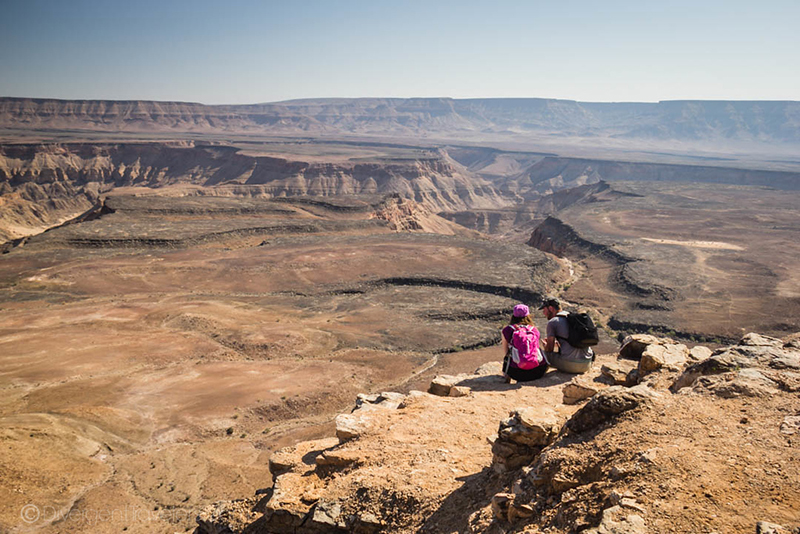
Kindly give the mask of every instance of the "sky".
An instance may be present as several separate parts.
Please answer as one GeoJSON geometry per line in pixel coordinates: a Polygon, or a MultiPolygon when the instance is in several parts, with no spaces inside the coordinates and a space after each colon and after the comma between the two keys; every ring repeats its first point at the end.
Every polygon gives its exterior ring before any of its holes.
{"type": "Polygon", "coordinates": [[[344,97],[442,97],[465,98],[525,97],[555,98],[594,102],[651,102],[681,99],[724,100],[800,100],[800,0],[651,1],[647,0],[474,1],[292,0],[192,0],[0,0],[0,96],[45,98],[184,101],[211,104],[246,104],[305,98],[344,97]]]}

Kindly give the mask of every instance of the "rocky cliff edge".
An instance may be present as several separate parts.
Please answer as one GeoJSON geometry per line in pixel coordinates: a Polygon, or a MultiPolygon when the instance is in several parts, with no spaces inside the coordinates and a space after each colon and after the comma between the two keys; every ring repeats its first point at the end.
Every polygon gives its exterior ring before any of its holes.
{"type": "Polygon", "coordinates": [[[800,521],[800,334],[781,340],[748,333],[738,344],[713,350],[700,346],[690,348],[666,339],[641,334],[628,338],[617,354],[599,356],[593,370],[578,377],[553,371],[537,382],[507,385],[499,374],[499,364],[487,364],[471,375],[437,376],[427,392],[360,394],[353,412],[337,416],[335,437],[300,444],[275,452],[269,463],[275,484],[247,499],[210,505],[199,514],[197,533],[452,532],[585,532],[589,533],[720,532],[799,533],[800,521]]]}

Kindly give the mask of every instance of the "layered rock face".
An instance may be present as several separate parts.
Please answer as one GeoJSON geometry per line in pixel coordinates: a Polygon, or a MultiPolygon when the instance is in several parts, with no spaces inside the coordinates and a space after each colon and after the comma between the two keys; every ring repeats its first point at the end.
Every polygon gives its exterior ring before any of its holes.
{"type": "Polygon", "coordinates": [[[163,143],[34,145],[7,145],[0,148],[0,192],[10,211],[0,237],[6,240],[24,236],[46,226],[54,219],[74,216],[91,207],[98,194],[117,187],[137,186],[155,188],[179,185],[204,186],[203,195],[235,195],[273,197],[307,195],[324,197],[363,194],[394,194],[414,200],[433,212],[471,208],[496,208],[507,203],[486,181],[461,173],[444,159],[423,159],[399,162],[320,164],[264,156],[256,157],[239,154],[235,148],[226,147],[198,146],[192,143],[163,143]]]}
{"type": "Polygon", "coordinates": [[[293,133],[368,133],[417,135],[428,133],[454,135],[483,134],[510,134],[540,132],[550,135],[555,131],[570,136],[621,138],[628,140],[724,140],[757,142],[798,143],[800,139],[795,120],[800,102],[677,101],[648,104],[604,103],[588,103],[565,100],[526,98],[512,99],[388,98],[334,99],[301,100],[251,105],[206,105],[195,103],[139,101],[75,101],[46,99],[2,98],[0,102],[0,126],[8,128],[43,128],[88,129],[115,131],[195,131],[293,133]]]}

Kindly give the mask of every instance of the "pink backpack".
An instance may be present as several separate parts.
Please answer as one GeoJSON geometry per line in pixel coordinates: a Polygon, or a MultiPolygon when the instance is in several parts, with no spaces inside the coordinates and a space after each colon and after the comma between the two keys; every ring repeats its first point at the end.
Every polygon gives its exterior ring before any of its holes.
{"type": "Polygon", "coordinates": [[[518,368],[526,370],[532,369],[538,366],[543,362],[543,358],[539,349],[540,334],[538,330],[535,326],[527,325],[511,325],[514,330],[510,344],[511,359],[518,368]]]}

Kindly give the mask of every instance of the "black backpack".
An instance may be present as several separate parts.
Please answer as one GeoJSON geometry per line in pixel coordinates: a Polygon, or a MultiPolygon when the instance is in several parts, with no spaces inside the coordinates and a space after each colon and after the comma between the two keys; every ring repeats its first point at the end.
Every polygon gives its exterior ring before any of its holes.
{"type": "Polygon", "coordinates": [[[569,312],[566,316],[569,332],[566,341],[573,347],[581,349],[587,349],[599,343],[598,332],[597,328],[590,316],[586,313],[569,312]]]}

